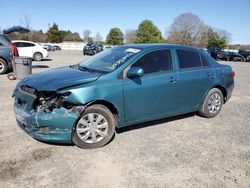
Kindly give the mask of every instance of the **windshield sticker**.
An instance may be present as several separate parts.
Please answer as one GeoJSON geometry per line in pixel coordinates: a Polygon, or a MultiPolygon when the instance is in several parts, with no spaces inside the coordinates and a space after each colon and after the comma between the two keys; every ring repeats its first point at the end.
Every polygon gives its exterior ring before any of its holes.
{"type": "Polygon", "coordinates": [[[128,49],[124,51],[132,53],[137,53],[141,51],[139,50],[141,49],[129,48],[128,49]]]}
{"type": "Polygon", "coordinates": [[[114,69],[118,66],[126,61],[129,57],[135,55],[132,53],[130,53],[128,54],[122,58],[116,61],[112,66],[113,70],[114,69]]]}

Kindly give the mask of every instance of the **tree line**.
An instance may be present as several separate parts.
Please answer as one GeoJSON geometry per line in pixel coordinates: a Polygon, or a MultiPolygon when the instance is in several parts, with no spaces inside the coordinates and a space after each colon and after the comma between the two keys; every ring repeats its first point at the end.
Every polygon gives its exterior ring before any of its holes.
{"type": "Polygon", "coordinates": [[[107,36],[106,42],[113,45],[122,44],[124,42],[128,44],[131,43],[170,43],[175,44],[188,45],[203,48],[216,47],[223,48],[227,47],[231,37],[227,31],[218,29],[214,29],[211,27],[204,24],[204,23],[198,16],[191,13],[183,13],[175,18],[173,22],[170,26],[166,33],[165,39],[161,32],[154,23],[150,20],[145,20],[140,23],[137,29],[130,30],[126,30],[124,36],[119,28],[112,28],[107,36]]]}
{"type": "MultiPolygon", "coordinates": [[[[203,48],[215,47],[224,48],[228,47],[228,43],[230,42],[231,36],[227,31],[213,28],[207,25],[196,15],[189,12],[181,14],[174,19],[172,23],[166,31],[165,36],[164,36],[155,24],[150,20],[145,20],[140,23],[136,29],[126,30],[124,34],[119,27],[115,27],[110,29],[104,42],[103,39],[99,32],[96,33],[95,37],[90,37],[91,31],[87,30],[83,31],[83,40],[78,32],[72,32],[69,30],[65,31],[59,29],[57,24],[53,23],[49,28],[45,34],[42,30],[38,31],[33,31],[29,33],[25,34],[12,33],[8,36],[12,39],[19,39],[30,40],[38,42],[44,42],[59,43],[63,41],[82,41],[90,43],[99,43],[111,45],[117,45],[135,43],[167,43],[187,45],[203,48]]],[[[30,27],[30,19],[25,18],[23,22],[26,27],[30,27]]],[[[235,47],[231,45],[230,47],[235,47]]]]}

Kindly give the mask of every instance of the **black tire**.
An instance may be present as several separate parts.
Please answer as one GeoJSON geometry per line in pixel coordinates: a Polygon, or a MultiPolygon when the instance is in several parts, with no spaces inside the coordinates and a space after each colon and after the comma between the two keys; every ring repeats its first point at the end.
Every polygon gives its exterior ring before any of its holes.
{"type": "Polygon", "coordinates": [[[3,74],[7,72],[8,68],[8,66],[6,62],[4,62],[6,61],[0,58],[0,74],[3,74]]]}
{"type": "MultiPolygon", "coordinates": [[[[73,131],[73,138],[72,140],[75,145],[81,148],[86,149],[92,149],[101,147],[107,144],[113,138],[115,131],[116,123],[117,123],[114,117],[114,116],[108,108],[103,105],[96,104],[98,105],[92,105],[86,108],[86,109],[78,121],[73,131]],[[104,128],[105,132],[106,135],[102,137],[94,131],[94,132],[87,134],[91,131],[89,127],[87,126],[83,127],[85,125],[79,122],[87,116],[87,118],[89,114],[95,114],[97,117],[93,117],[93,122],[97,123],[98,116],[99,115],[103,116],[105,120],[104,122],[107,122],[107,128],[104,128]],[[79,129],[85,129],[88,128],[90,130],[79,133],[79,129]],[[94,133],[95,134],[96,140],[96,142],[92,143],[93,139],[92,137],[94,133]],[[89,138],[87,140],[83,141],[80,137],[80,135],[82,138],[86,136],[89,138]],[[102,139],[99,142],[98,139],[102,139]]],[[[90,121],[85,121],[84,119],[85,123],[88,123],[92,128],[94,124],[91,124],[90,121]]],[[[96,127],[98,126],[97,124],[96,127]]]]}
{"type": "Polygon", "coordinates": [[[33,59],[36,61],[41,61],[43,59],[43,55],[39,52],[35,52],[33,55],[33,59]]]}
{"type": "Polygon", "coordinates": [[[224,102],[224,98],[222,92],[218,88],[214,88],[210,90],[204,100],[201,109],[199,110],[199,114],[204,117],[208,118],[212,118],[218,115],[221,110],[222,107],[224,102]],[[218,102],[218,103],[214,101],[214,103],[213,100],[219,101],[218,102]],[[215,109],[213,111],[213,105],[215,109]]]}

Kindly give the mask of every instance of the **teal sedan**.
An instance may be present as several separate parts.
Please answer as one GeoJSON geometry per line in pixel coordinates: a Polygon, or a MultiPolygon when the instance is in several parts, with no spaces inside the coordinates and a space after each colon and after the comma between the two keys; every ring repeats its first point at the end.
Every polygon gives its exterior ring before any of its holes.
{"type": "Polygon", "coordinates": [[[14,102],[14,107],[17,123],[21,128],[35,139],[47,142],[62,143],[73,143],[82,148],[97,148],[105,145],[111,140],[115,133],[114,129],[144,122],[191,112],[199,112],[201,116],[209,118],[215,117],[221,111],[222,107],[231,97],[234,84],[234,72],[230,66],[220,64],[199,49],[187,46],[160,44],[139,44],[137,45],[126,45],[113,48],[104,51],[76,65],[58,68],[31,75],[19,82],[13,92],[14,102]]]}

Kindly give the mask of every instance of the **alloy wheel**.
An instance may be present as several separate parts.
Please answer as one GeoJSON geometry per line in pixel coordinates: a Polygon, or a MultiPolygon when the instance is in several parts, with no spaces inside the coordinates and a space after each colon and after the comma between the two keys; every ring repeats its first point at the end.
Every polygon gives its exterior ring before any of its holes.
{"type": "Polygon", "coordinates": [[[220,109],[222,105],[222,101],[221,97],[218,93],[214,93],[209,99],[208,104],[208,109],[209,113],[213,114],[217,113],[220,109]]]}

